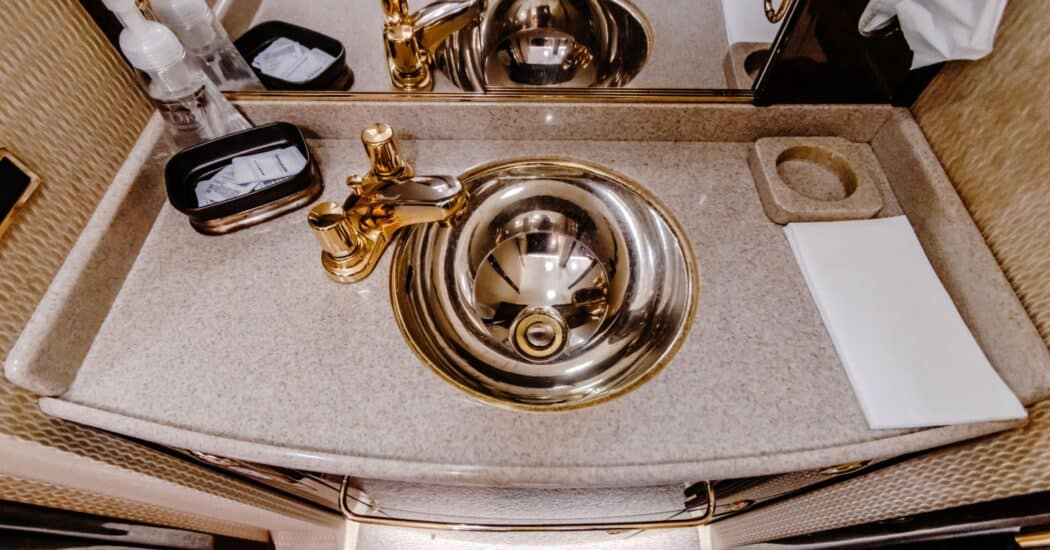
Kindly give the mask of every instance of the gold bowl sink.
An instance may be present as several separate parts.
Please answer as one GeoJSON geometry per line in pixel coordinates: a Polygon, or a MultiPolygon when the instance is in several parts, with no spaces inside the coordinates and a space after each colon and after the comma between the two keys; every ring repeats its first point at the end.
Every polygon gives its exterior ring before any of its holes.
{"type": "Polygon", "coordinates": [[[407,227],[393,259],[390,293],[399,325],[416,354],[443,378],[476,398],[505,407],[538,411],[577,408],[605,401],[635,388],[656,374],[677,351],[691,323],[698,301],[698,269],[685,235],[666,209],[638,184],[594,164],[562,159],[531,158],[483,165],[458,177],[468,198],[462,209],[449,221],[407,227]]]}

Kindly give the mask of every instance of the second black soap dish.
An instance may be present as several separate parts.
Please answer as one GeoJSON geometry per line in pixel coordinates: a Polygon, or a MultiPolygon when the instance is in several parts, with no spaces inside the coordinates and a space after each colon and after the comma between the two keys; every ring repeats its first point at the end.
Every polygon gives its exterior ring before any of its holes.
{"type": "MultiPolygon", "coordinates": [[[[224,234],[271,219],[311,203],[319,196],[322,190],[322,181],[319,170],[302,134],[296,126],[286,122],[276,122],[241,131],[199,144],[176,153],[165,166],[165,181],[168,198],[173,206],[188,217],[191,225],[199,232],[212,235],[224,234]],[[223,197],[202,205],[199,200],[198,186],[233,168],[235,159],[286,150],[302,164],[281,173],[281,177],[258,185],[250,184],[234,196],[223,197]]],[[[275,157],[272,162],[281,164],[275,157]]]]}
{"type": "Polygon", "coordinates": [[[336,39],[310,29],[282,21],[267,21],[252,27],[235,41],[235,45],[244,58],[252,65],[252,69],[268,90],[327,91],[345,90],[353,86],[354,74],[347,64],[345,47],[336,39]],[[328,67],[314,77],[302,82],[290,81],[268,74],[253,64],[257,56],[279,39],[289,39],[308,49],[319,49],[334,59],[328,67]]]}

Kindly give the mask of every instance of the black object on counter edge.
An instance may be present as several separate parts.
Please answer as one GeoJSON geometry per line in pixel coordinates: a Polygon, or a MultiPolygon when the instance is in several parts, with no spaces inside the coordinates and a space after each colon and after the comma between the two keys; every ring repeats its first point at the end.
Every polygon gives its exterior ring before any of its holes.
{"type": "Polygon", "coordinates": [[[346,51],[342,43],[331,37],[304,27],[281,21],[267,21],[254,26],[234,41],[235,46],[250,65],[255,57],[276,39],[283,37],[293,40],[308,48],[317,48],[336,58],[331,65],[316,77],[305,82],[291,82],[268,75],[252,66],[253,70],[267,89],[272,90],[324,91],[345,90],[352,86],[354,79],[353,73],[346,62],[346,51]]]}
{"type": "Polygon", "coordinates": [[[909,106],[921,93],[940,69],[941,64],[910,70],[913,54],[895,22],[889,29],[864,37],[858,30],[858,21],[868,0],[798,0],[782,24],[770,60],[754,85],[755,102],[760,105],[812,103],[891,103],[898,106],[909,106]]]}

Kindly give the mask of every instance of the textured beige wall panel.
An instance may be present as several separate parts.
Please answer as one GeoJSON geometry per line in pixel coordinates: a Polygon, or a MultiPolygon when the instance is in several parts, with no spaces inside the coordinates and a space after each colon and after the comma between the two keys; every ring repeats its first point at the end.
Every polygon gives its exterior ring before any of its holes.
{"type": "Polygon", "coordinates": [[[6,0],[0,20],[0,140],[0,145],[10,149],[41,177],[41,186],[0,241],[0,354],[5,356],[42,296],[150,116],[152,108],[123,61],[75,0],[6,0]]]}
{"type": "Polygon", "coordinates": [[[1050,73],[1046,66],[1050,42],[1050,8],[1045,0],[1010,0],[991,56],[972,63],[951,63],[942,70],[913,107],[914,115],[1043,337],[1050,344],[1050,103],[1050,73]]]}
{"type": "MultiPolygon", "coordinates": [[[[154,110],[126,66],[76,0],[6,0],[0,24],[0,146],[9,148],[41,177],[42,185],[0,241],[0,358],[8,352],[154,110]]],[[[43,415],[37,407],[36,397],[0,378],[0,433],[268,510],[311,522],[330,522],[332,515],[197,465],[110,434],[43,415]]],[[[39,500],[41,487],[6,480],[0,498],[32,498],[29,502],[117,517],[148,516],[151,523],[181,527],[189,527],[187,514],[155,507],[123,508],[127,503],[99,495],[90,498],[39,500]]],[[[198,520],[193,528],[206,530],[198,520]]],[[[211,526],[225,523],[213,520],[211,526]]]]}
{"type": "Polygon", "coordinates": [[[182,513],[140,502],[135,502],[51,484],[4,475],[0,475],[0,499],[72,511],[111,517],[136,522],[159,525],[253,540],[268,540],[266,530],[224,521],[220,519],[182,513]]]}
{"type": "Polygon", "coordinates": [[[774,504],[716,523],[712,531],[721,547],[731,547],[872,522],[978,502],[1050,490],[1050,402],[1044,402],[1030,409],[1030,423],[1023,428],[937,451],[774,504]]]}

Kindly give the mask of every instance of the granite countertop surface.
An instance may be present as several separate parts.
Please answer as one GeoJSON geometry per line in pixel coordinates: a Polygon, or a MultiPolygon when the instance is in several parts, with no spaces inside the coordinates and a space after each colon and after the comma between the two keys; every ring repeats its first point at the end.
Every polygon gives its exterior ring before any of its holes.
{"type": "MultiPolygon", "coordinates": [[[[633,4],[644,14],[652,29],[652,50],[642,71],[628,84],[627,88],[694,88],[721,89],[727,87],[723,62],[729,47],[720,0],[633,0],[633,4]]],[[[249,26],[272,20],[280,20],[311,28],[340,40],[346,48],[348,64],[355,74],[355,81],[350,92],[392,92],[382,41],[383,15],[379,0],[312,0],[305,2],[282,0],[228,0],[226,23],[236,34],[246,22],[231,24],[235,19],[239,21],[255,7],[249,26]]],[[[435,91],[454,92],[459,90],[439,71],[435,70],[435,91]]],[[[415,0],[409,4],[412,11],[424,7],[430,0],[415,0]]]]}
{"type": "MultiPolygon", "coordinates": [[[[405,140],[402,146],[421,174],[455,174],[485,161],[535,155],[563,155],[602,164],[643,184],[666,205],[686,230],[700,267],[701,291],[697,316],[682,348],[662,372],[633,392],[598,406],[560,413],[530,413],[505,410],[478,402],[446,383],[414,357],[395,323],[388,296],[389,250],[375,273],[363,283],[341,286],[326,279],[303,210],[228,236],[210,237],[195,233],[181,214],[165,203],[70,389],[59,399],[42,400],[45,412],[165,444],[294,468],[397,480],[532,485],[635,485],[768,474],[899,454],[997,431],[1008,424],[988,423],[910,431],[869,429],[780,227],[765,218],[748,166],[748,143],[701,142],[405,140]]],[[[356,140],[311,140],[326,182],[324,200],[343,200],[345,176],[367,170],[367,161],[356,140]]],[[[900,213],[892,192],[883,182],[887,216],[900,213]]]]}

